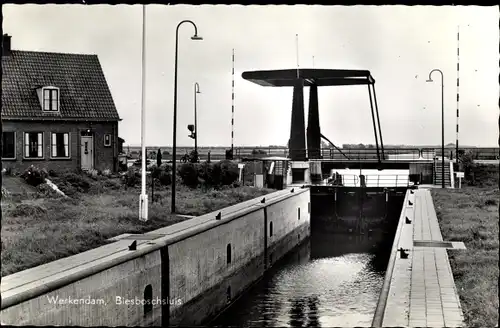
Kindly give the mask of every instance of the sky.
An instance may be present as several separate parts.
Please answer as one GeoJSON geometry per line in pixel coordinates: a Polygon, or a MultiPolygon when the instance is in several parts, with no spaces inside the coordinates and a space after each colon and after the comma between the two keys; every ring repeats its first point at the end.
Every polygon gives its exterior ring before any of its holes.
{"type": "MultiPolygon", "coordinates": [[[[190,147],[195,142],[188,137],[187,125],[194,122],[194,83],[199,82],[201,92],[198,96],[198,146],[227,146],[231,145],[232,49],[235,53],[234,146],[286,145],[290,135],[292,88],[263,87],[242,79],[243,71],[297,68],[297,62],[301,68],[368,69],[374,78],[384,144],[441,145],[441,93],[439,72],[432,75],[433,83],[426,83],[431,69],[440,68],[444,74],[445,143],[455,142],[457,98],[457,29],[460,29],[460,128],[459,145],[497,147],[498,137],[499,96],[498,7],[404,6],[308,6],[172,5],[146,5],[145,74],[146,146],[170,146],[172,141],[175,39],[176,25],[184,19],[194,20],[203,41],[190,40],[195,31],[190,24],[183,24],[179,31],[177,144],[190,147]]],[[[98,56],[120,116],[119,133],[127,145],[141,145],[142,27],[142,5],[3,5],[3,31],[12,36],[12,48],[19,50],[94,54],[98,56]]],[[[336,144],[375,144],[367,86],[319,87],[319,113],[322,133],[336,144]]],[[[309,89],[305,87],[304,96],[306,125],[309,89]]]]}

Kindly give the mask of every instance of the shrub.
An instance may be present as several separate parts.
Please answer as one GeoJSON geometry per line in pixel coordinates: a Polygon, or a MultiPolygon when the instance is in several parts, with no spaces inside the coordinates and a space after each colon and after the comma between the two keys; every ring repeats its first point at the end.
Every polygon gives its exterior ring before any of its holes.
{"type": "Polygon", "coordinates": [[[3,174],[7,176],[11,176],[13,175],[12,168],[10,167],[6,168],[5,167],[2,171],[3,174]]]}
{"type": "Polygon", "coordinates": [[[102,176],[107,177],[109,178],[112,174],[111,170],[110,169],[106,169],[102,171],[102,176]]]}
{"type": "Polygon", "coordinates": [[[52,177],[56,177],[58,176],[57,172],[53,170],[49,170],[48,173],[49,176],[52,177]]]}
{"type": "Polygon", "coordinates": [[[45,198],[57,198],[62,196],[58,193],[51,187],[46,183],[44,183],[37,186],[37,190],[40,196],[44,197],[45,198]]]}
{"type": "Polygon", "coordinates": [[[26,170],[25,170],[21,177],[29,184],[36,187],[40,184],[44,183],[48,175],[48,173],[45,169],[41,169],[32,165],[26,170]]]}
{"type": "Polygon", "coordinates": [[[119,180],[112,179],[108,179],[103,181],[103,186],[105,189],[118,190],[122,188],[122,185],[119,180]]]}
{"type": "Polygon", "coordinates": [[[237,181],[239,176],[239,170],[237,164],[233,162],[228,160],[225,160],[218,163],[220,167],[221,176],[220,177],[220,183],[223,185],[230,185],[237,181]]]}
{"type": "Polygon", "coordinates": [[[261,149],[253,149],[252,151],[252,155],[266,155],[267,153],[267,152],[261,149]]]}
{"type": "Polygon", "coordinates": [[[200,178],[201,182],[204,186],[216,186],[220,185],[221,169],[219,165],[206,162],[202,162],[204,163],[200,163],[197,167],[198,177],[200,178]]]}
{"type": "Polygon", "coordinates": [[[10,198],[10,194],[7,189],[5,189],[2,185],[1,190],[1,195],[2,199],[6,198],[10,198]]]}
{"type": "Polygon", "coordinates": [[[90,189],[91,185],[90,180],[89,182],[88,178],[83,175],[74,173],[65,173],[61,178],[62,182],[68,184],[77,190],[75,191],[82,192],[86,192],[90,189]]]}
{"type": "Polygon", "coordinates": [[[151,173],[152,177],[162,185],[167,186],[171,184],[172,182],[171,167],[167,165],[162,165],[158,166],[154,165],[151,170],[151,173]]]}
{"type": "Polygon", "coordinates": [[[198,171],[194,163],[182,163],[178,170],[178,173],[181,179],[183,184],[189,187],[195,187],[197,186],[199,182],[198,175],[198,171]]]}
{"type": "Polygon", "coordinates": [[[15,208],[10,211],[10,215],[14,217],[32,217],[37,218],[35,217],[40,217],[46,214],[46,210],[40,206],[36,205],[28,204],[20,203],[22,204],[18,204],[15,208]]]}
{"type": "Polygon", "coordinates": [[[127,187],[133,187],[137,185],[141,180],[140,179],[140,173],[137,172],[133,167],[129,167],[125,176],[124,177],[124,182],[127,187]]]}
{"type": "Polygon", "coordinates": [[[461,150],[459,152],[459,159],[460,165],[461,165],[464,172],[465,181],[473,183],[472,169],[474,168],[474,155],[473,151],[469,150],[465,151],[461,150]]]}

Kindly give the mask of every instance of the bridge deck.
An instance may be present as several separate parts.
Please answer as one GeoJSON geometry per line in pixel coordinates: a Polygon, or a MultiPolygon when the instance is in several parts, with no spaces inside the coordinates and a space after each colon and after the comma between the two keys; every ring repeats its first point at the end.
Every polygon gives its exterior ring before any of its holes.
{"type": "MultiPolygon", "coordinates": [[[[415,247],[414,243],[420,241],[428,241],[443,242],[430,191],[426,189],[416,190],[412,196],[409,192],[403,208],[405,212],[400,219],[405,221],[405,216],[412,220],[411,224],[402,223],[402,228],[398,232],[400,236],[397,248],[409,249],[408,259],[403,259],[397,254],[394,265],[382,322],[383,327],[397,326],[402,327],[457,327],[463,325],[463,315],[459,299],[454,282],[446,248],[442,247],[415,247]],[[414,205],[408,204],[410,200],[414,205]]],[[[463,244],[452,242],[454,248],[463,248],[463,244]]]]}

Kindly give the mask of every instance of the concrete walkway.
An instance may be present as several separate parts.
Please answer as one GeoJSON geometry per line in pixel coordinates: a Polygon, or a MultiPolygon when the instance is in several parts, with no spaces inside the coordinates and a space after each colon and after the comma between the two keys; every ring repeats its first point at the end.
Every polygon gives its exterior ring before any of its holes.
{"type": "MultiPolygon", "coordinates": [[[[399,252],[396,258],[383,319],[382,327],[463,327],[463,316],[458,295],[455,286],[446,248],[440,247],[417,247],[413,246],[414,241],[443,241],[429,189],[420,189],[409,195],[408,200],[403,206],[406,217],[412,221],[411,223],[403,223],[398,248],[408,249],[408,259],[401,258],[399,252]]],[[[460,243],[452,243],[456,246],[460,246],[460,243]]]]}

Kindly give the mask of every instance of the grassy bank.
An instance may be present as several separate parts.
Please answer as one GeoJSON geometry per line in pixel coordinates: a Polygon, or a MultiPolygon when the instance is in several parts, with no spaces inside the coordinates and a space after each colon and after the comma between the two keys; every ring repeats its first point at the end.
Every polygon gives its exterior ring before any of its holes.
{"type": "Polygon", "coordinates": [[[451,266],[464,313],[467,327],[495,327],[498,323],[498,309],[499,305],[498,296],[499,256],[499,221],[498,210],[499,206],[498,171],[498,166],[485,166],[475,167],[475,177],[474,186],[465,186],[462,190],[456,189],[452,190],[432,189],[432,195],[444,240],[463,241],[468,249],[464,251],[448,251],[451,266]]]}
{"type": "MultiPolygon", "coordinates": [[[[98,181],[91,182],[81,188],[73,187],[72,198],[56,197],[50,193],[29,199],[16,197],[2,197],[2,250],[1,257],[2,263],[1,276],[6,275],[91,249],[107,243],[106,239],[125,233],[143,233],[185,220],[185,218],[170,214],[170,190],[164,187],[155,191],[155,202],[149,205],[149,219],[146,223],[138,220],[140,188],[126,188],[116,179],[103,179],[98,181]]],[[[217,190],[192,189],[179,185],[176,197],[177,211],[181,214],[197,216],[272,192],[273,190],[248,187],[227,187],[217,190]]]]}

